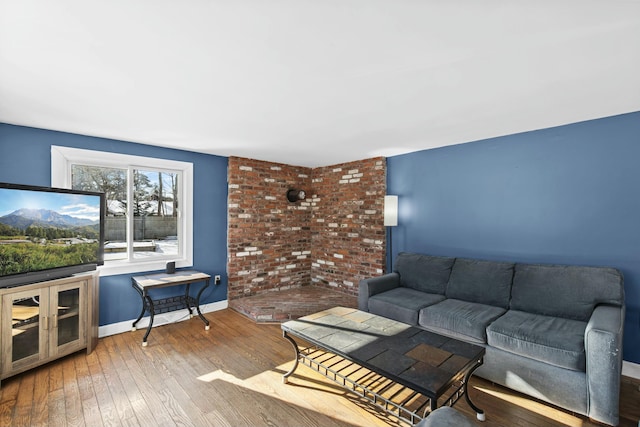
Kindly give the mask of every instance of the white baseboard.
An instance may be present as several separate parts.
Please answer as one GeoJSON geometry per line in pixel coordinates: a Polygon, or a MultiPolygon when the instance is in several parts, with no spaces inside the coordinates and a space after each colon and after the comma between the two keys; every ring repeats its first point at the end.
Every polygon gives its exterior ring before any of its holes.
{"type": "Polygon", "coordinates": [[[640,364],[636,364],[631,362],[623,361],[622,371],[622,375],[625,376],[640,380],[640,364]]]}
{"type": "MultiPolygon", "coordinates": [[[[189,313],[187,308],[159,314],[155,316],[153,327],[159,326],[186,320],[189,320],[189,313]]],[[[100,338],[125,332],[129,332],[132,328],[132,324],[135,319],[134,319],[106,325],[99,327],[99,336],[100,338]]],[[[228,300],[227,300],[201,305],[200,308],[202,314],[221,310],[228,308],[228,300]]],[[[136,326],[138,330],[147,328],[149,321],[149,315],[141,319],[136,326]]]]}

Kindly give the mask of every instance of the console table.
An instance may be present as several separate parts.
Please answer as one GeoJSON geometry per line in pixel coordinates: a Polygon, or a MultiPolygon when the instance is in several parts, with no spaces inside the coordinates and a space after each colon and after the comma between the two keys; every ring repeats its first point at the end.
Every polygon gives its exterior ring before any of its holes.
{"type": "Polygon", "coordinates": [[[193,317],[192,308],[195,308],[199,317],[205,324],[205,330],[209,330],[209,322],[202,314],[199,306],[202,293],[210,284],[210,275],[201,272],[190,270],[182,270],[171,274],[167,273],[162,273],[132,277],[132,286],[140,296],[142,300],[142,309],[137,319],[133,322],[132,331],[136,331],[136,325],[141,319],[147,310],[150,315],[150,320],[145,334],[143,338],[142,345],[147,347],[147,339],[150,333],[153,323],[155,314],[187,308],[191,317],[193,317]],[[184,295],[153,299],[148,292],[153,289],[176,286],[186,285],[184,295]],[[204,282],[204,286],[200,288],[195,298],[190,295],[190,285],[199,282],[204,282]]]}

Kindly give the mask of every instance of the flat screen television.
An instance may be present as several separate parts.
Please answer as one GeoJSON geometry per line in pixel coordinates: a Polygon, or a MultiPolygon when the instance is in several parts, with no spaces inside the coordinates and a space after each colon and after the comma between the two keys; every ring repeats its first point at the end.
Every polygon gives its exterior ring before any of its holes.
{"type": "Polygon", "coordinates": [[[96,269],[104,261],[104,233],[105,197],[102,193],[4,183],[0,183],[0,288],[11,287],[69,276],[75,274],[96,269]]]}

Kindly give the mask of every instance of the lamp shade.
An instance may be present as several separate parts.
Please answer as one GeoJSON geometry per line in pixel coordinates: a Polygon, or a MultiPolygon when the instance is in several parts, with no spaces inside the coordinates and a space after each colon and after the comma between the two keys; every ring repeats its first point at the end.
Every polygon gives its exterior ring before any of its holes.
{"type": "Polygon", "coordinates": [[[384,199],[384,226],[398,226],[398,195],[386,195],[384,199]]]}

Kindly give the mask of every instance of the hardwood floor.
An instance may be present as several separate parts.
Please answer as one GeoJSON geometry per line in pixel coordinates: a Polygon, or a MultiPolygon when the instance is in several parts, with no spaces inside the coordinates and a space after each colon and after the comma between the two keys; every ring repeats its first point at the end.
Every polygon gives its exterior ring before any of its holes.
{"type": "MultiPolygon", "coordinates": [[[[346,391],[305,366],[300,366],[288,384],[283,384],[281,376],[293,365],[293,351],[289,343],[282,338],[279,324],[257,324],[230,309],[206,314],[213,326],[207,332],[198,318],[153,329],[147,347],[141,347],[142,330],[103,338],[90,356],[80,352],[23,374],[4,380],[0,389],[0,426],[303,426],[384,426],[403,425],[385,416],[346,391]]],[[[475,402],[487,412],[486,426],[596,426],[589,420],[538,402],[474,377],[470,393],[475,402]]],[[[624,381],[621,426],[637,426],[640,415],[638,383],[624,381]]],[[[455,407],[469,415],[472,411],[463,399],[455,407]]]]}

